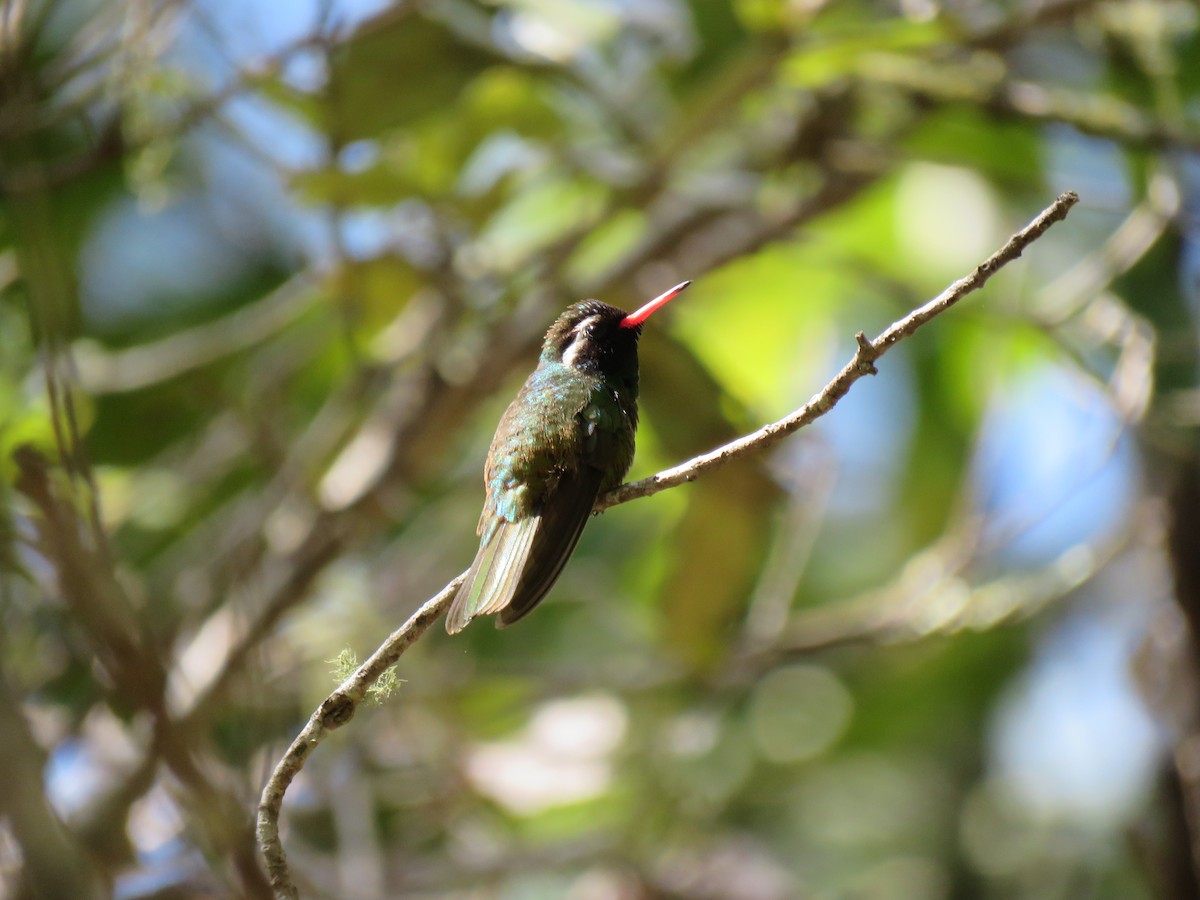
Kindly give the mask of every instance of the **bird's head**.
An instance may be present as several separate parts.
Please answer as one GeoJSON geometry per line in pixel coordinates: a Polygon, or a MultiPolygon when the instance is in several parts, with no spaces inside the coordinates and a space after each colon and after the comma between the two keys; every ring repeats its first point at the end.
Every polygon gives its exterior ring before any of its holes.
{"type": "Polygon", "coordinates": [[[562,313],[546,334],[542,352],[543,360],[559,363],[592,374],[603,376],[623,374],[632,366],[636,373],[637,345],[643,321],[689,286],[690,282],[685,281],[653,299],[632,314],[596,300],[586,300],[574,304],[562,313]]]}

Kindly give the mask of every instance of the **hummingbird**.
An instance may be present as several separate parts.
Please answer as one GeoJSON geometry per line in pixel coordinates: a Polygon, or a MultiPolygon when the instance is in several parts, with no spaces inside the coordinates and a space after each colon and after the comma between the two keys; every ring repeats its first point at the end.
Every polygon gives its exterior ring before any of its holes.
{"type": "Polygon", "coordinates": [[[630,313],[593,299],[577,302],[565,310],[546,332],[537,366],[503,414],[488,451],[484,472],[486,498],[477,528],[480,548],[450,607],[445,626],[450,634],[458,633],[477,615],[498,613],[497,627],[509,626],[530,612],[553,587],[574,549],[599,495],[621,484],[634,458],[639,380],[637,348],[643,322],[690,285],[686,280],[630,313]]]}

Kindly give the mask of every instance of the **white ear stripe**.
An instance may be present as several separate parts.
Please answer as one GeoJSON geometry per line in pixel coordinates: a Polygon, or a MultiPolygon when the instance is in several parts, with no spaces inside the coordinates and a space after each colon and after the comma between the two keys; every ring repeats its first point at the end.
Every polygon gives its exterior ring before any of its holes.
{"type": "Polygon", "coordinates": [[[589,326],[600,319],[600,315],[594,315],[581,320],[571,331],[571,342],[563,353],[561,361],[564,365],[571,366],[575,365],[587,342],[586,333],[589,326]]]}

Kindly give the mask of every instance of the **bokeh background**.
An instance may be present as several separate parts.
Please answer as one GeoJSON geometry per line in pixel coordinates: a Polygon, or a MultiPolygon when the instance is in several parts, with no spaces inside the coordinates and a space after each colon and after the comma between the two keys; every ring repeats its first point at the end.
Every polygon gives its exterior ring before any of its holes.
{"type": "Polygon", "coordinates": [[[361,658],[472,559],[484,453],[497,417],[533,364],[542,332],[566,303],[591,295],[628,309],[685,277],[694,288],[648,324],[642,342],[643,400],[636,477],[679,462],[795,409],[853,354],[855,331],[875,333],[973,267],[1062,190],[1078,190],[1083,203],[986,288],[888,355],[833,413],[770,453],[596,519],[550,599],[518,627],[429,633],[399,662],[397,689],[319,747],[286,799],[282,838],[305,896],[338,898],[861,898],[865,900],[1200,897],[1200,686],[1189,620],[1200,621],[1200,394],[1195,386],[1200,228],[1200,6],[1186,0],[412,0],[3,0],[0,21],[0,889],[2,897],[267,897],[250,826],[264,777],[353,653],[361,658]]]}

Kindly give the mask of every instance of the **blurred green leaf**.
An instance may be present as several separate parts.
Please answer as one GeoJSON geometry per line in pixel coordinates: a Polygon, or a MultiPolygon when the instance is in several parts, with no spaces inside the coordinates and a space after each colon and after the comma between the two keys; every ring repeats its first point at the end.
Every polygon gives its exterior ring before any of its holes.
{"type": "Polygon", "coordinates": [[[326,111],[328,132],[341,144],[379,136],[454,104],[472,80],[499,59],[496,54],[457,36],[449,27],[409,7],[400,7],[378,17],[363,27],[349,40],[339,44],[331,59],[329,93],[336,98],[336,107],[326,111]]]}

